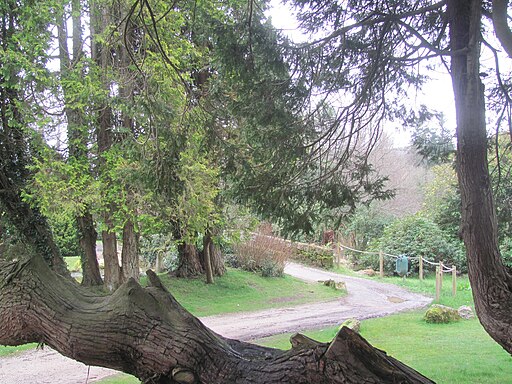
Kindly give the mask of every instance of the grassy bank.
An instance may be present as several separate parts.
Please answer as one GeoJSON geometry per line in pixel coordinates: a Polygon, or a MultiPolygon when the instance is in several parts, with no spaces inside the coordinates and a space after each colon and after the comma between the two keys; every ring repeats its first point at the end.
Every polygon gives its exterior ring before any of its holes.
{"type": "Polygon", "coordinates": [[[176,279],[163,274],[161,278],[163,283],[183,306],[192,313],[199,317],[223,313],[247,311],[255,311],[267,308],[272,308],[290,306],[311,302],[315,302],[334,299],[341,296],[341,292],[317,283],[309,283],[286,275],[282,278],[268,278],[236,269],[229,269],[225,275],[216,279],[214,285],[206,285],[203,279],[176,279]]]}
{"type": "MultiPolygon", "coordinates": [[[[512,375],[512,357],[490,338],[477,319],[465,320],[450,324],[428,324],[423,321],[424,310],[397,314],[387,317],[362,321],[361,333],[371,344],[409,365],[434,381],[441,384],[457,384],[484,383],[494,384],[510,382],[512,375]]],[[[457,308],[462,305],[474,306],[468,277],[458,277],[456,296],[452,296],[451,276],[445,276],[439,303],[457,308]]],[[[428,276],[422,281],[416,278],[384,277],[386,278],[374,277],[370,279],[404,287],[412,291],[432,296],[435,294],[435,276],[428,276]]],[[[260,344],[277,348],[290,349],[289,335],[279,335],[256,341],[260,344]]],[[[317,340],[325,342],[331,341],[339,328],[332,327],[327,329],[307,332],[305,334],[317,340]]]]}
{"type": "MultiPolygon", "coordinates": [[[[424,311],[414,311],[382,318],[366,320],[362,322],[361,333],[371,344],[412,367],[439,384],[455,384],[484,383],[494,384],[510,382],[512,375],[512,357],[491,339],[483,329],[477,319],[466,320],[450,324],[427,324],[422,319],[424,311]]],[[[256,341],[260,344],[277,348],[290,349],[289,339],[290,335],[280,335],[256,341]]],[[[307,335],[317,340],[325,342],[331,341],[337,331],[337,326],[323,330],[306,332],[307,335]]]]}

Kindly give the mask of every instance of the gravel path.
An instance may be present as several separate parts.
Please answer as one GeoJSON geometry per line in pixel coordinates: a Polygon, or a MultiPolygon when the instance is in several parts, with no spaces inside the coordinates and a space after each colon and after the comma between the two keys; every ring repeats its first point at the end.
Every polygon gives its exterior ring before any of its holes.
{"type": "MultiPolygon", "coordinates": [[[[397,286],[360,278],[341,275],[288,262],[285,273],[304,280],[311,281],[328,280],[343,281],[347,284],[348,295],[336,300],[284,308],[266,310],[255,312],[220,315],[201,318],[204,324],[223,336],[243,340],[255,339],[275,334],[300,331],[339,324],[349,318],[364,319],[388,315],[397,312],[426,306],[433,299],[410,292],[397,286]]],[[[0,384],[82,384],[94,382],[117,372],[105,368],[91,367],[64,357],[48,348],[42,350],[35,350],[0,358],[0,384]]]]}

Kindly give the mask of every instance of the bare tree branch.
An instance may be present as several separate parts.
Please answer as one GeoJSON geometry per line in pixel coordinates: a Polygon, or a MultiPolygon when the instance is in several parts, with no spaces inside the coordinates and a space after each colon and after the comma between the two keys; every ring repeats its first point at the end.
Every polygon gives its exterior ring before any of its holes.
{"type": "Polygon", "coordinates": [[[492,15],[493,25],[497,36],[502,46],[505,50],[507,52],[508,56],[512,58],[512,32],[509,27],[507,21],[507,16],[508,0],[493,0],[492,5],[492,15]]]}

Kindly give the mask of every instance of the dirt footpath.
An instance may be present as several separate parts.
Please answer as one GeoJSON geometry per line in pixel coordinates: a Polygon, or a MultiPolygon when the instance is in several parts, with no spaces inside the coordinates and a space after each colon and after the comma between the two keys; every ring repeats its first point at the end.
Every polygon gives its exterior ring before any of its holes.
{"type": "MultiPolygon", "coordinates": [[[[251,340],[280,333],[301,331],[339,324],[349,318],[364,319],[383,316],[402,311],[426,306],[433,299],[410,292],[397,286],[355,277],[351,277],[307,267],[294,263],[288,263],[285,269],[285,273],[307,281],[329,280],[345,281],[349,295],[337,300],[263,311],[220,315],[201,318],[204,324],[223,336],[243,340],[251,340]]],[[[48,348],[43,350],[29,351],[0,359],[0,384],[81,384],[92,383],[117,372],[105,368],[89,367],[64,357],[48,348]]]]}
{"type": "Polygon", "coordinates": [[[395,285],[382,283],[366,279],[351,277],[313,268],[290,262],[285,268],[285,273],[304,280],[314,282],[331,279],[345,282],[349,294],[338,300],[261,311],[248,313],[238,313],[212,316],[201,319],[204,324],[222,335],[229,337],[247,341],[281,333],[295,332],[340,324],[348,318],[364,319],[384,316],[401,311],[424,307],[431,302],[432,298],[410,292],[395,285]]]}

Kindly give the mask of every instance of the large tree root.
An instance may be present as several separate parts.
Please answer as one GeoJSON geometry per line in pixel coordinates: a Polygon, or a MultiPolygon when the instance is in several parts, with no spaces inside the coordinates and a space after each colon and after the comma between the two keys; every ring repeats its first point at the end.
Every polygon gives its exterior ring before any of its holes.
{"type": "Polygon", "coordinates": [[[143,288],[132,279],[125,283],[113,295],[103,295],[91,292],[51,272],[41,258],[34,258],[28,261],[0,262],[0,344],[17,345],[28,342],[38,342],[47,344],[64,355],[87,364],[111,368],[135,375],[145,383],[215,384],[242,383],[432,383],[429,379],[372,346],[351,330],[343,327],[331,343],[320,343],[301,335],[294,336],[292,350],[282,351],[225,338],[208,329],[196,318],[185,310],[163,286],[153,271],[148,271],[149,287],[143,288]]]}

